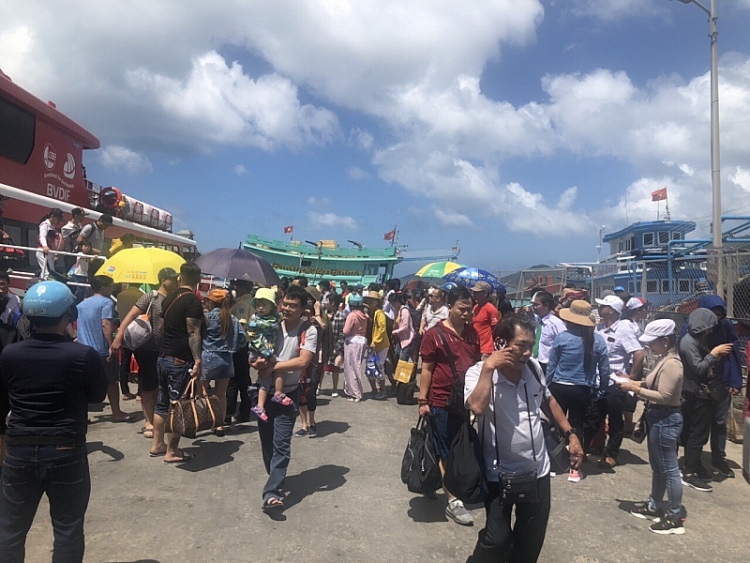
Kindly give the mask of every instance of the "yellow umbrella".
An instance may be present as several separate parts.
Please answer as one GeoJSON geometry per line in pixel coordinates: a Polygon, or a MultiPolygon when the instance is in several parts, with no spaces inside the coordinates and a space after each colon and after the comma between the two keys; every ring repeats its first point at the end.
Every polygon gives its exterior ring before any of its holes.
{"type": "Polygon", "coordinates": [[[430,277],[441,278],[455,270],[463,267],[462,265],[450,261],[445,262],[436,262],[428,264],[419,270],[415,275],[419,277],[430,277]]]}
{"type": "Polygon", "coordinates": [[[178,271],[185,261],[181,256],[173,252],[157,248],[133,248],[119,251],[104,263],[97,272],[97,275],[105,275],[111,277],[117,283],[146,283],[154,285],[158,284],[158,272],[166,266],[178,271]]]}

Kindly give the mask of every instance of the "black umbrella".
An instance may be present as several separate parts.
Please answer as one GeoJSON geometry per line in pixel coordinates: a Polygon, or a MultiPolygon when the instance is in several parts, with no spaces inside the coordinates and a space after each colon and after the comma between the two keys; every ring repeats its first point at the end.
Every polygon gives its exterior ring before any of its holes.
{"type": "Polygon", "coordinates": [[[281,283],[278,275],[269,262],[263,258],[249,251],[242,249],[220,248],[201,255],[195,262],[201,269],[203,273],[229,279],[245,280],[268,286],[278,285],[281,283]]]}

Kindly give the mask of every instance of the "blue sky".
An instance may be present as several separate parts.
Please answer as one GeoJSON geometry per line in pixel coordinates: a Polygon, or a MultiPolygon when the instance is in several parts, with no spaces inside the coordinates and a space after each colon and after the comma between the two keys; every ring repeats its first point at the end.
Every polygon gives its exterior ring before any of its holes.
{"type": "MultiPolygon", "coordinates": [[[[460,239],[462,263],[505,272],[534,264],[594,260],[599,225],[612,233],[630,221],[656,218],[649,192],[668,185],[673,218],[697,220],[700,232],[707,232],[710,210],[708,99],[709,46],[707,17],[695,6],[663,0],[573,0],[379,1],[314,0],[205,3],[167,1],[55,4],[13,0],[0,4],[0,67],[18,83],[84,125],[100,138],[103,148],[84,157],[90,178],[173,212],[180,226],[194,230],[201,250],[237,245],[249,233],[284,239],[283,226],[294,225],[296,239],[353,239],[375,248],[399,217],[400,241],[410,249],[449,249],[460,239]]],[[[723,209],[750,213],[747,197],[750,190],[750,0],[720,1],[723,209]]],[[[413,272],[419,265],[404,263],[398,272],[413,272]]]]}

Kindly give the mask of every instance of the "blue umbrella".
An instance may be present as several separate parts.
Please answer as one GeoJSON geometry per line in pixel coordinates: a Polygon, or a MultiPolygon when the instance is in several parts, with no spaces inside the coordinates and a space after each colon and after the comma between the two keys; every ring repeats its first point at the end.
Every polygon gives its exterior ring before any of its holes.
{"type": "Polygon", "coordinates": [[[452,272],[446,275],[443,279],[469,288],[473,287],[477,282],[482,281],[489,283],[494,291],[500,291],[505,290],[504,285],[493,275],[487,271],[471,267],[463,267],[452,272]]]}

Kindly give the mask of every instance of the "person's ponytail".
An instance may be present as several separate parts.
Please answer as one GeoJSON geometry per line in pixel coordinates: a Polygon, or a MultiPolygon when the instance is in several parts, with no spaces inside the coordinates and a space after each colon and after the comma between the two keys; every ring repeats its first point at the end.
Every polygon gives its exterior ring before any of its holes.
{"type": "Polygon", "coordinates": [[[582,327],[582,336],[584,351],[584,369],[587,373],[591,367],[593,359],[594,345],[595,338],[594,337],[594,327],[582,327]]]}
{"type": "Polygon", "coordinates": [[[225,298],[221,304],[219,315],[221,324],[221,333],[222,339],[226,339],[228,337],[232,324],[231,320],[231,316],[229,304],[229,298],[225,298]]]}

